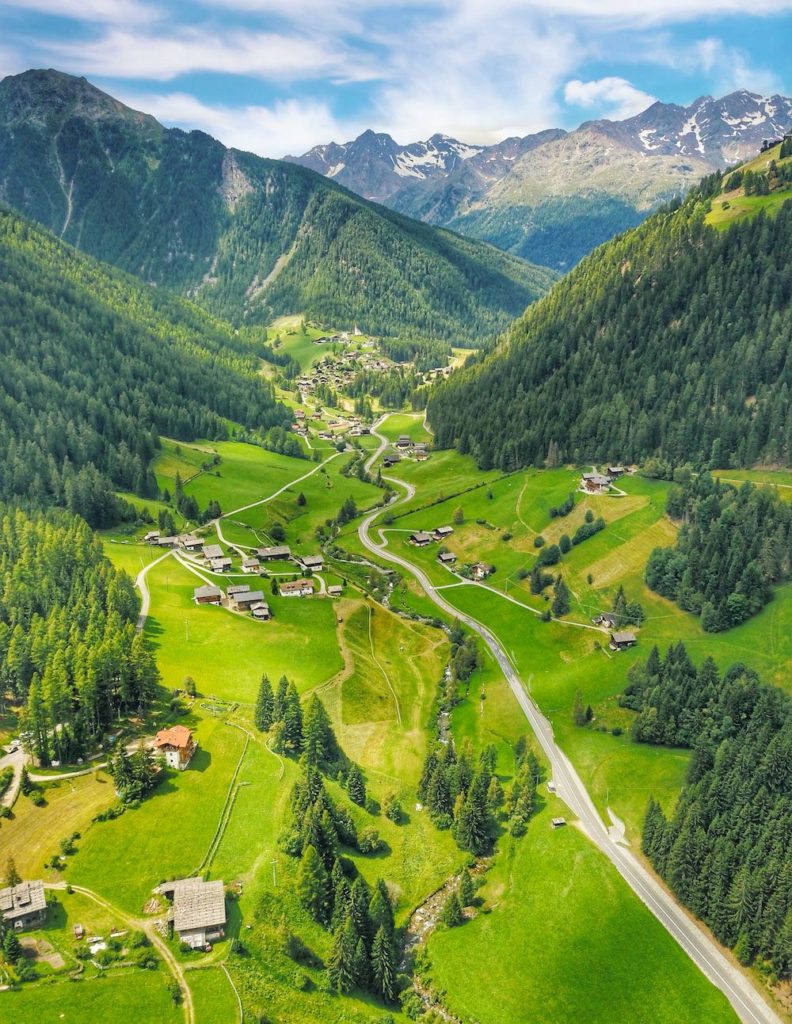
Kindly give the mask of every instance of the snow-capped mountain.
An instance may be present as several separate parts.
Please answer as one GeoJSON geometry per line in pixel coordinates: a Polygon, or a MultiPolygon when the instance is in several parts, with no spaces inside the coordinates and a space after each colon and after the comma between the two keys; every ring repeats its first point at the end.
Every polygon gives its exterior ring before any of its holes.
{"type": "Polygon", "coordinates": [[[352,142],[317,147],[301,157],[286,157],[326,175],[352,190],[406,214],[489,241],[536,262],[563,269],[615,233],[635,224],[660,203],[680,194],[706,174],[742,160],[757,152],[765,139],[776,139],[792,128],[792,99],[777,95],[766,97],[742,90],[718,99],[703,96],[688,106],[656,102],[640,114],[622,121],[600,120],[586,122],[573,131],[551,130],[485,147],[465,144],[442,134],[402,147],[387,134],[368,131],[352,142]]]}
{"type": "Polygon", "coordinates": [[[286,160],[308,167],[373,200],[384,202],[410,180],[425,181],[439,175],[444,176],[450,174],[464,161],[480,153],[483,147],[463,143],[442,134],[435,134],[428,140],[404,146],[398,145],[390,135],[367,130],[353,141],[342,145],[334,143],[316,147],[300,157],[286,156],[286,160]]]}

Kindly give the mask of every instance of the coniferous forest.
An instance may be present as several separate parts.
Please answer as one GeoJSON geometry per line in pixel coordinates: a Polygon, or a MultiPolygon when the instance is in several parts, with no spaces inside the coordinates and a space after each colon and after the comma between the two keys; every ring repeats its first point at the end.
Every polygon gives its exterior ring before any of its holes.
{"type": "Polygon", "coordinates": [[[12,213],[0,210],[0,366],[4,383],[0,409],[0,499],[26,499],[37,506],[58,504],[84,517],[91,526],[107,526],[129,514],[129,506],[113,494],[113,488],[156,497],[156,485],[149,467],[161,433],[180,439],[227,437],[226,418],[260,431],[290,424],[290,412],[275,402],[270,387],[254,376],[259,354],[255,345],[185,302],[145,286],[82,255],[12,213]]]}
{"type": "Polygon", "coordinates": [[[641,742],[693,748],[686,785],[671,818],[667,818],[654,798],[649,802],[642,837],[643,850],[677,895],[746,964],[764,960],[780,978],[792,974],[792,746],[792,701],[779,689],[762,684],[753,671],[738,663],[721,675],[711,657],[697,671],[682,643],[670,647],[663,659],[655,647],[646,662],[634,665],[620,703],[636,711],[632,737],[641,742]]]}
{"type": "Polygon", "coordinates": [[[597,249],[517,322],[504,345],[483,363],[453,376],[429,401],[429,414],[439,446],[454,446],[473,455],[481,467],[511,470],[529,464],[542,464],[552,449],[562,461],[616,460],[628,463],[659,455],[672,464],[688,462],[714,467],[751,465],[760,460],[788,464],[792,458],[792,364],[788,342],[792,329],[792,278],[789,239],[792,228],[792,203],[786,203],[775,218],[759,216],[718,232],[704,225],[706,182],[678,210],[658,213],[644,224],[597,249]]]}
{"type": "Polygon", "coordinates": [[[127,574],[116,570],[103,555],[101,543],[82,519],[57,510],[41,513],[28,513],[0,505],[0,663],[3,675],[0,688],[26,705],[23,726],[31,734],[31,747],[44,766],[52,759],[73,761],[93,750],[97,739],[118,715],[144,712],[156,690],[159,674],[148,643],[135,629],[139,601],[127,574]]]}
{"type": "Polygon", "coordinates": [[[681,608],[701,616],[702,627],[709,632],[717,632],[739,624],[758,612],[772,598],[772,585],[788,577],[792,563],[792,511],[771,488],[759,489],[747,482],[738,488],[704,474],[689,474],[684,485],[672,487],[667,500],[667,512],[683,523],[675,546],[653,549],[647,565],[645,579],[651,589],[678,603],[681,608]]]}

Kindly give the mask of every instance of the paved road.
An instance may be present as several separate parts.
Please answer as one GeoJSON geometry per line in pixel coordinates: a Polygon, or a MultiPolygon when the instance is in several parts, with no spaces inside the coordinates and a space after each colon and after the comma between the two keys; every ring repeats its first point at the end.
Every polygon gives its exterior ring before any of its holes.
{"type": "MultiPolygon", "coordinates": [[[[557,793],[579,820],[584,831],[609,859],[633,890],[714,985],[724,993],[740,1019],[747,1024],[781,1024],[780,1019],[742,972],[727,959],[703,928],[693,921],[661,884],[630,851],[616,844],[611,838],[582,781],[569,760],[554,740],[552,726],[526,692],[516,671],[501,643],[488,627],[460,611],[443,598],[422,570],[388,549],[386,540],[374,541],[369,535],[371,525],[381,510],[376,510],[362,520],[358,531],[361,542],[372,553],[405,569],[415,577],[433,602],[450,615],[457,618],[480,635],[495,656],[511,689],[550,763],[557,793]]],[[[375,429],[383,423],[381,418],[372,430],[380,439],[381,445],[366,463],[369,470],[389,442],[375,429]]],[[[401,487],[406,493],[395,504],[409,500],[415,493],[414,487],[392,477],[387,480],[401,487]]]]}

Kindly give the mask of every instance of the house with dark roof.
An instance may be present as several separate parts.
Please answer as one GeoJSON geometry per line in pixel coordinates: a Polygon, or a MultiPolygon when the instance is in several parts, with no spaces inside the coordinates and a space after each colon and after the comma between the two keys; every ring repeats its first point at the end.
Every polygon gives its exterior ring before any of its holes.
{"type": "Polygon", "coordinates": [[[4,925],[16,931],[34,928],[44,923],[47,912],[45,890],[41,880],[19,882],[17,885],[0,889],[0,913],[4,925]]]}
{"type": "Polygon", "coordinates": [[[449,536],[454,533],[453,527],[446,525],[435,528],[433,533],[434,539],[438,541],[445,539],[449,536]]]}
{"type": "Polygon", "coordinates": [[[438,560],[443,564],[449,566],[453,565],[456,561],[456,555],[451,552],[442,552],[438,554],[438,560]]]}
{"type": "Polygon", "coordinates": [[[275,546],[261,547],[257,549],[257,555],[262,561],[289,560],[291,557],[291,552],[289,547],[285,545],[275,546]]]}
{"type": "Polygon", "coordinates": [[[232,596],[232,603],[235,609],[240,611],[249,609],[253,604],[263,601],[264,597],[262,590],[251,591],[248,587],[244,592],[240,592],[232,596]]]}
{"type": "Polygon", "coordinates": [[[225,556],[227,557],[219,557],[211,559],[210,563],[211,569],[215,572],[225,572],[230,571],[232,564],[232,558],[225,556]]]}
{"type": "Polygon", "coordinates": [[[636,646],[637,640],[635,634],[629,631],[617,631],[610,634],[611,639],[609,645],[612,650],[618,651],[630,648],[636,646]]]}
{"type": "Polygon", "coordinates": [[[318,571],[322,571],[324,564],[324,559],[322,554],[316,555],[300,555],[296,556],[297,561],[304,570],[318,571]]]}
{"type": "Polygon", "coordinates": [[[226,915],[224,886],[221,880],[205,881],[200,878],[190,878],[162,883],[156,891],[173,901],[168,916],[174,931],[182,942],[194,949],[205,949],[208,945],[225,937],[226,915]]]}
{"type": "Polygon", "coordinates": [[[432,534],[425,531],[417,531],[410,534],[409,542],[418,547],[424,547],[429,545],[434,539],[432,534]]]}
{"type": "Polygon", "coordinates": [[[202,546],[202,553],[205,558],[210,561],[214,559],[218,559],[224,557],[224,552],[219,544],[210,544],[202,546]]]}
{"type": "Polygon", "coordinates": [[[217,605],[221,604],[222,598],[222,592],[219,587],[212,585],[204,585],[194,590],[194,600],[196,604],[210,604],[217,605]]]}
{"type": "Polygon", "coordinates": [[[266,601],[261,600],[250,605],[250,609],[252,617],[261,620],[269,620],[272,616],[270,608],[266,601]]]}

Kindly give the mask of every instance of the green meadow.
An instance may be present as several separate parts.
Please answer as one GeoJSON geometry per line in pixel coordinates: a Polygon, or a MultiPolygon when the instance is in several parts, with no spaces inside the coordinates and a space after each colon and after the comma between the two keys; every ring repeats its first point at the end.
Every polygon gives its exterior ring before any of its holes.
{"type": "Polygon", "coordinates": [[[167,986],[172,977],[162,969],[155,971],[124,969],[84,980],[65,980],[52,984],[27,985],[15,991],[1,993],[0,1009],[15,1024],[82,1024],[89,1020],[101,1021],[105,1024],[126,1024],[130,1021],[155,1021],[159,1024],[181,1024],[184,1018],[182,1009],[174,1005],[167,986]]]}

